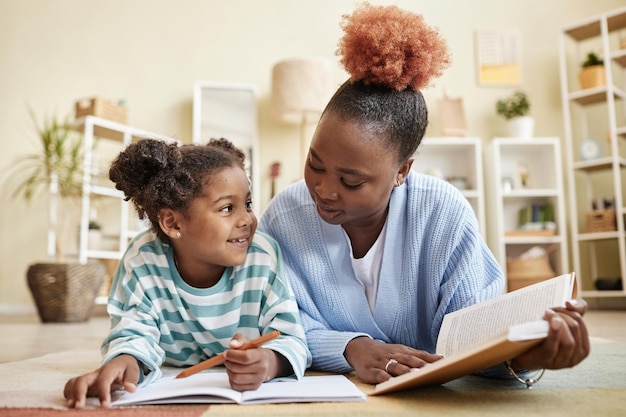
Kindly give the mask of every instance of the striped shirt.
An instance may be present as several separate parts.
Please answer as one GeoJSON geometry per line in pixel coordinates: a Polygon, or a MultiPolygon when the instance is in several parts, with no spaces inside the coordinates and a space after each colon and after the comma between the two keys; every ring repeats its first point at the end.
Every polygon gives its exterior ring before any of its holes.
{"type": "Polygon", "coordinates": [[[153,231],[144,231],[131,241],[116,272],[108,302],[108,312],[111,318],[111,331],[102,344],[103,364],[121,354],[131,354],[151,370],[147,383],[161,376],[160,365],[186,366],[192,365],[223,352],[234,334],[238,332],[251,339],[274,330],[280,331],[282,336],[262,346],[280,353],[289,361],[296,377],[300,379],[311,361],[293,292],[284,276],[280,249],[274,240],[260,231],[255,234],[244,264],[234,267],[227,267],[218,283],[209,288],[195,288],[185,283],[175,267],[172,246],[160,240],[153,231]]]}

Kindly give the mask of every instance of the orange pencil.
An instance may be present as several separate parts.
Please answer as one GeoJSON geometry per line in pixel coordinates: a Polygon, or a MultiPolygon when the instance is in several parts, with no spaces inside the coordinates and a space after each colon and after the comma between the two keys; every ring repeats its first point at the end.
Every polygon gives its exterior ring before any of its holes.
{"type": "MultiPolygon", "coordinates": [[[[176,376],[176,378],[184,378],[204,370],[223,363],[225,360],[223,353],[185,369],[176,376]]],[[[246,342],[236,350],[245,350],[259,347],[260,346],[267,342],[275,339],[280,336],[280,332],[276,330],[253,340],[246,342]]]]}

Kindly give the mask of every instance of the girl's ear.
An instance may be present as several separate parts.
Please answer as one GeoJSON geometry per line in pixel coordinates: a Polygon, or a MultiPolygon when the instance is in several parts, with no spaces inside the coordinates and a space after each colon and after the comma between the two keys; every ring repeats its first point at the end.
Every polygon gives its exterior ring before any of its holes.
{"type": "Polygon", "coordinates": [[[400,166],[396,175],[396,185],[398,186],[404,183],[404,182],[406,178],[409,174],[413,163],[414,162],[414,158],[409,158],[404,162],[403,162],[401,166],[400,166]]]}
{"type": "Polygon", "coordinates": [[[159,214],[158,219],[161,230],[171,239],[176,239],[181,237],[180,226],[178,218],[179,214],[175,211],[171,209],[162,209],[159,214]]]}

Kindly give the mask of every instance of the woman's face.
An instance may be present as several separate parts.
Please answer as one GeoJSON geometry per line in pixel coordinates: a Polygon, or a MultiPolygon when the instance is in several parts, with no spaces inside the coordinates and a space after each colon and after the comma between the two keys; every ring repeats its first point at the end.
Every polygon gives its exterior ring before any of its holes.
{"type": "Polygon", "coordinates": [[[322,117],[314,134],[305,166],[304,175],[307,186],[312,197],[316,204],[318,213],[325,222],[336,225],[365,226],[379,223],[385,215],[392,189],[399,178],[400,165],[397,161],[397,155],[383,146],[373,133],[365,129],[357,122],[344,120],[328,112],[322,117]]]}

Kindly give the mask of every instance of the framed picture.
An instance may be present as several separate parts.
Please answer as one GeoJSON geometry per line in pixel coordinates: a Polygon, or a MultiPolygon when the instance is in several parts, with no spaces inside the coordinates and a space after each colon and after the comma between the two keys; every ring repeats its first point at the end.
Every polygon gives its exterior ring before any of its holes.
{"type": "Polygon", "coordinates": [[[486,86],[515,86],[521,84],[521,35],[519,31],[511,30],[482,29],[475,32],[475,44],[478,84],[486,86]]]}

